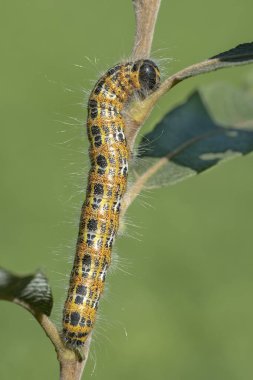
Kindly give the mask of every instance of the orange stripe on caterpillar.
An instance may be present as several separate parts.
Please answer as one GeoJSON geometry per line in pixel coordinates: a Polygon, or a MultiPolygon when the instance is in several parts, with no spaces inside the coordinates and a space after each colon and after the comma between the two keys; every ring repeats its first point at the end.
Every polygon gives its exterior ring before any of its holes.
{"type": "Polygon", "coordinates": [[[63,326],[62,337],[66,345],[74,349],[84,345],[93,327],[100,297],[103,291],[106,274],[111,261],[111,253],[113,242],[119,226],[120,204],[126,190],[127,182],[129,151],[125,135],[125,121],[121,113],[135,92],[144,98],[158,87],[160,80],[159,68],[151,60],[140,60],[138,61],[117,65],[106,72],[96,84],[89,98],[87,126],[90,145],[90,154],[91,168],[89,174],[86,196],[81,213],[79,231],[73,268],[71,273],[68,293],[63,312],[63,326]]]}

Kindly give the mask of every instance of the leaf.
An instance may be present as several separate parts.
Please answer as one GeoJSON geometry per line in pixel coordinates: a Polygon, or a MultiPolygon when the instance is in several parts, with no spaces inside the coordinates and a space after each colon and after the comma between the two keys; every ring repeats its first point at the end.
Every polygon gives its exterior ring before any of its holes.
{"type": "Polygon", "coordinates": [[[253,129],[253,92],[252,94],[253,84],[249,87],[247,87],[247,82],[242,91],[237,87],[230,84],[225,84],[221,82],[210,84],[202,90],[200,90],[202,99],[211,117],[216,123],[224,125],[224,126],[229,125],[236,127],[248,128],[253,129]]]}
{"type": "Polygon", "coordinates": [[[41,313],[45,314],[49,316],[51,312],[53,304],[53,300],[51,290],[46,277],[39,271],[33,275],[23,276],[17,276],[2,268],[0,268],[0,299],[7,300],[18,304],[24,307],[33,313],[41,313]]]}
{"type": "Polygon", "coordinates": [[[146,186],[152,187],[172,184],[202,172],[216,165],[221,162],[239,155],[250,153],[253,149],[253,95],[238,89],[229,92],[225,84],[214,86],[211,91],[203,90],[194,92],[187,101],[168,113],[157,125],[153,131],[144,136],[140,145],[140,159],[134,170],[138,178],[136,181],[143,181],[143,175],[146,186]],[[222,115],[222,122],[218,121],[219,117],[215,120],[213,116],[215,107],[220,101],[221,106],[227,101],[229,105],[222,115]],[[221,87],[228,98],[218,96],[222,94],[221,87]]]}

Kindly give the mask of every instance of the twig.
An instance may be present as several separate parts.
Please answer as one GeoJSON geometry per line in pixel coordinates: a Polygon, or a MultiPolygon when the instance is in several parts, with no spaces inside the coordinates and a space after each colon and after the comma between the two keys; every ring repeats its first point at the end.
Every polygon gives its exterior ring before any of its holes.
{"type": "MultiPolygon", "coordinates": [[[[60,380],[80,380],[85,366],[88,358],[91,336],[82,352],[75,352],[69,349],[64,345],[62,341],[59,333],[54,323],[50,319],[49,317],[42,313],[40,313],[35,310],[27,303],[16,298],[11,300],[13,302],[21,306],[30,312],[34,316],[45,332],[48,337],[51,341],[55,348],[60,366],[60,380]]],[[[10,301],[10,299],[5,300],[10,301]]]]}
{"type": "MultiPolygon", "coordinates": [[[[144,100],[133,103],[132,107],[128,110],[128,118],[127,122],[128,128],[127,137],[129,146],[131,150],[132,150],[136,137],[141,127],[150,114],[154,106],[160,98],[162,96],[179,83],[188,78],[220,69],[225,67],[232,66],[238,64],[234,62],[229,63],[225,61],[223,66],[220,59],[216,58],[203,61],[192,65],[174,74],[161,83],[160,88],[144,100]]],[[[240,61],[239,65],[243,65],[240,61]]],[[[245,62],[246,65],[249,62],[245,62]]]]}
{"type": "Polygon", "coordinates": [[[135,13],[136,23],[136,30],[135,34],[134,45],[132,53],[132,59],[137,60],[143,58],[149,58],[150,54],[153,38],[156,21],[160,5],[161,0],[133,0],[133,4],[135,13]]]}
{"type": "Polygon", "coordinates": [[[81,355],[75,355],[73,351],[67,350],[62,353],[58,359],[60,363],[60,380],[80,380],[82,377],[83,372],[86,365],[89,353],[90,346],[91,340],[91,335],[86,342],[85,346],[82,350],[81,355]]]}
{"type": "Polygon", "coordinates": [[[44,314],[39,312],[34,309],[27,303],[17,298],[12,298],[6,297],[5,300],[8,301],[12,302],[22,307],[31,313],[42,327],[48,337],[51,341],[55,348],[56,352],[61,352],[59,351],[65,350],[65,346],[63,344],[58,331],[55,325],[54,324],[47,315],[44,314]]]}
{"type": "Polygon", "coordinates": [[[60,366],[60,380],[80,380],[88,358],[90,343],[90,338],[81,352],[75,352],[67,348],[63,343],[56,327],[50,319],[44,314],[37,314],[33,314],[42,327],[53,344],[55,348],[60,366]]]}
{"type": "Polygon", "coordinates": [[[206,138],[218,133],[220,133],[216,131],[214,132],[209,132],[199,136],[196,136],[186,141],[173,151],[169,153],[165,156],[161,158],[153,165],[149,167],[149,169],[140,176],[138,178],[129,190],[124,199],[122,207],[121,217],[124,216],[128,208],[131,204],[136,198],[142,190],[149,179],[173,158],[179,154],[184,150],[195,143],[206,138]]]}

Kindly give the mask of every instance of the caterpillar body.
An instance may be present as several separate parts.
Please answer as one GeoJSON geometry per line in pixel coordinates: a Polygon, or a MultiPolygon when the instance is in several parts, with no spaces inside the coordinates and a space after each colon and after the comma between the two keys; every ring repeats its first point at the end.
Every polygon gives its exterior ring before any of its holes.
{"type": "Polygon", "coordinates": [[[119,227],[120,206],[122,198],[125,193],[127,184],[128,162],[130,154],[125,135],[125,121],[123,115],[123,111],[135,93],[144,98],[158,87],[160,79],[160,72],[155,63],[150,60],[145,59],[116,65],[105,73],[96,84],[89,97],[88,108],[87,128],[90,145],[89,154],[91,163],[85,200],[82,207],[80,220],[79,231],[73,268],[71,273],[68,293],[63,312],[63,325],[62,338],[66,345],[73,349],[83,346],[91,332],[95,321],[99,300],[104,288],[104,282],[111,259],[112,244],[119,227]]]}

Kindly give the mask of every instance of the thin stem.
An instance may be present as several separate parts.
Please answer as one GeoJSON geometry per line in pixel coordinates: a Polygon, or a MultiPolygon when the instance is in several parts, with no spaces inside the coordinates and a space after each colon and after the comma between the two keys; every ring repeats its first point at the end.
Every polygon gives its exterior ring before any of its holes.
{"type": "Polygon", "coordinates": [[[128,127],[127,136],[129,146],[132,151],[135,139],[140,128],[147,118],[151,112],[154,106],[161,97],[176,85],[186,79],[192,77],[202,74],[237,65],[249,64],[251,61],[244,60],[246,61],[239,60],[240,56],[239,54],[236,56],[232,56],[226,60],[219,57],[217,58],[212,58],[192,65],[174,74],[162,82],[158,90],[153,93],[143,101],[139,101],[134,103],[128,113],[128,118],[127,123],[128,127]],[[239,59],[236,61],[235,57],[239,59]]]}
{"type": "Polygon", "coordinates": [[[127,194],[124,199],[121,216],[124,216],[128,208],[131,204],[136,198],[142,190],[149,179],[173,158],[179,154],[184,150],[195,143],[218,133],[221,132],[209,132],[200,136],[196,136],[190,139],[182,144],[177,148],[173,151],[169,153],[165,156],[161,158],[153,165],[149,167],[149,169],[140,176],[138,178],[129,190],[127,194]]]}
{"type": "Polygon", "coordinates": [[[42,327],[46,334],[53,344],[55,348],[56,352],[58,352],[62,351],[66,349],[61,339],[58,331],[55,325],[50,319],[48,316],[33,309],[28,303],[24,302],[17,298],[13,298],[15,299],[7,299],[7,300],[15,303],[20,306],[21,306],[31,313],[42,327]]]}
{"type": "Polygon", "coordinates": [[[35,313],[35,317],[40,324],[43,329],[46,333],[46,334],[49,338],[55,347],[55,350],[58,352],[66,350],[61,339],[58,331],[56,327],[49,317],[48,317],[44,314],[40,314],[36,315],[35,313]]]}
{"type": "Polygon", "coordinates": [[[88,340],[85,346],[81,351],[75,352],[69,349],[64,345],[62,341],[59,333],[54,323],[50,319],[49,317],[42,313],[40,313],[35,310],[28,304],[17,299],[14,299],[11,301],[21,306],[30,312],[34,316],[45,332],[48,337],[51,341],[55,348],[60,366],[60,380],[80,380],[88,358],[91,336],[88,340]]]}
{"type": "Polygon", "coordinates": [[[217,70],[222,68],[230,66],[235,65],[235,63],[231,63],[231,65],[224,61],[224,65],[221,64],[221,60],[218,58],[215,59],[212,59],[203,61],[192,65],[176,73],[165,80],[160,86],[158,90],[149,97],[150,105],[154,105],[160,97],[170,90],[173,87],[177,84],[186,79],[192,77],[202,74],[217,70]]]}
{"type": "Polygon", "coordinates": [[[65,353],[63,353],[59,359],[60,365],[60,380],[81,380],[83,372],[87,363],[89,352],[91,340],[91,335],[86,342],[86,343],[85,347],[81,350],[83,351],[78,353],[81,355],[76,355],[72,356],[73,352],[73,351],[68,350],[71,354],[69,355],[65,353]]]}
{"type": "Polygon", "coordinates": [[[60,380],[71,380],[69,379],[80,380],[82,376],[82,375],[86,362],[79,362],[75,360],[69,361],[71,360],[62,360],[64,361],[60,361],[60,380]]]}
{"type": "Polygon", "coordinates": [[[133,0],[133,4],[135,13],[136,23],[136,29],[134,42],[134,46],[132,52],[132,59],[135,60],[143,58],[149,58],[150,54],[153,38],[156,21],[160,5],[161,0],[133,0]]]}

